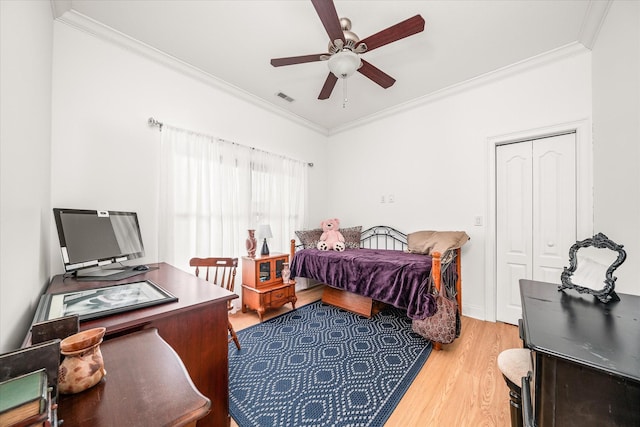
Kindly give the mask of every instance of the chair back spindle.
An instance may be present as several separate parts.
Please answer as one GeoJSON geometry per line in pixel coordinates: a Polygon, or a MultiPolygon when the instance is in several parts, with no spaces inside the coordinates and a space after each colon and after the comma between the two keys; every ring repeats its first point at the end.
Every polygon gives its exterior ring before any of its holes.
{"type": "MultiPolygon", "coordinates": [[[[200,269],[203,268],[206,281],[221,287],[231,292],[234,292],[236,272],[238,264],[238,258],[212,257],[206,258],[191,258],[190,262],[190,266],[195,268],[195,275],[200,278],[200,269]]],[[[228,326],[231,336],[230,340],[234,341],[239,351],[240,345],[234,330],[228,321],[228,326]]],[[[231,301],[227,301],[227,308],[229,311],[233,310],[233,305],[231,301]]]]}

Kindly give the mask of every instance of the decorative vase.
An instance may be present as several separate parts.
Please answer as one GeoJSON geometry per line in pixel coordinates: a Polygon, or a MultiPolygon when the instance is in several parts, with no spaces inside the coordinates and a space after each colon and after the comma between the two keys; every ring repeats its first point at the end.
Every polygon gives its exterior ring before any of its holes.
{"type": "Polygon", "coordinates": [[[62,355],[64,355],[64,359],[60,365],[58,379],[58,388],[60,393],[65,394],[72,394],[81,392],[94,386],[106,375],[106,371],[104,367],[104,363],[100,347],[106,328],[94,328],[71,336],[62,340],[60,346],[62,355]]]}
{"type": "Polygon", "coordinates": [[[283,263],[283,268],[281,272],[282,277],[284,285],[285,284],[289,284],[290,276],[291,272],[289,267],[289,263],[283,263]]]}
{"type": "Polygon", "coordinates": [[[249,229],[248,232],[249,237],[246,240],[246,246],[247,252],[249,257],[254,258],[255,256],[257,245],[257,241],[255,237],[255,230],[253,229],[249,229]]]}

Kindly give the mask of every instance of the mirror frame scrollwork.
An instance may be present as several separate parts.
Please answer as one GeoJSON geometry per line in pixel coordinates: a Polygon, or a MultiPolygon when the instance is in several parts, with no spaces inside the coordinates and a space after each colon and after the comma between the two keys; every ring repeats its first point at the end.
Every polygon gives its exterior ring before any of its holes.
{"type": "Polygon", "coordinates": [[[619,298],[615,292],[615,282],[617,278],[613,276],[613,272],[626,260],[626,253],[622,246],[612,241],[602,233],[598,233],[594,237],[578,241],[569,249],[569,257],[570,267],[565,267],[561,275],[561,284],[557,290],[572,289],[580,293],[587,293],[595,296],[600,302],[605,303],[613,301],[619,301],[619,298]],[[617,259],[607,268],[605,277],[603,281],[604,287],[599,290],[574,284],[571,277],[578,267],[577,253],[580,248],[586,248],[588,247],[610,249],[618,253],[617,259]]]}

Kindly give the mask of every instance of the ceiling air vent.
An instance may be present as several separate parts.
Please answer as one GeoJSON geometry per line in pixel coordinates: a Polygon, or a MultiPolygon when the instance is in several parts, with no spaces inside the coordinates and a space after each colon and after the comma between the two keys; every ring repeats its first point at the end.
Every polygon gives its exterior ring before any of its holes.
{"type": "Polygon", "coordinates": [[[294,99],[285,94],[281,92],[279,92],[278,91],[277,96],[289,102],[293,102],[294,100],[294,99]]]}

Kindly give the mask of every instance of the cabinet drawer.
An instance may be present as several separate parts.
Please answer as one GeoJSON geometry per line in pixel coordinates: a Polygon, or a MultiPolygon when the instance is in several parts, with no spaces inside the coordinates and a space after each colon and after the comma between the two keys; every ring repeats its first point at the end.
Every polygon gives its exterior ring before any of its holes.
{"type": "Polygon", "coordinates": [[[290,293],[288,288],[281,288],[270,292],[270,303],[273,304],[277,304],[284,301],[285,302],[289,299],[290,293]]]}

